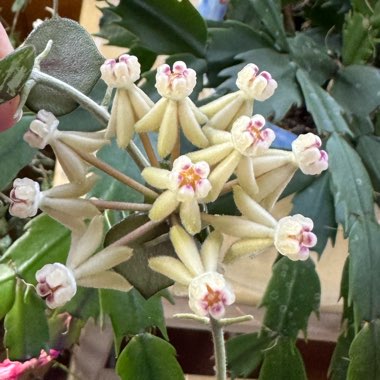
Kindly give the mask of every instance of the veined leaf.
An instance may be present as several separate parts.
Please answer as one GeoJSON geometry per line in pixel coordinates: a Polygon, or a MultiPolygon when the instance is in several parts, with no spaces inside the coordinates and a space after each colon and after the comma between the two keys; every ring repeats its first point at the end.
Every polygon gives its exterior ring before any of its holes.
{"type": "Polygon", "coordinates": [[[133,337],[120,355],[116,365],[116,371],[122,380],[129,380],[133,379],[144,380],[184,380],[184,375],[175,357],[176,353],[174,348],[167,341],[146,333],[133,337]]]}
{"type": "Polygon", "coordinates": [[[46,349],[49,339],[49,334],[47,320],[45,314],[45,306],[43,300],[38,296],[33,288],[29,287],[27,288],[23,282],[19,280],[16,287],[15,301],[11,309],[6,316],[4,321],[5,335],[4,340],[10,359],[14,360],[27,359],[39,355],[41,349],[46,349]]]}
{"type": "Polygon", "coordinates": [[[268,285],[261,304],[267,308],[263,323],[269,329],[285,336],[296,338],[300,329],[306,336],[307,322],[312,312],[318,313],[320,301],[320,282],[313,263],[311,259],[304,261],[291,261],[287,257],[283,257],[274,264],[272,277],[268,285]]]}
{"type": "Polygon", "coordinates": [[[302,89],[308,111],[312,114],[314,121],[320,133],[327,132],[337,132],[350,135],[353,135],[342,115],[343,110],[331,95],[330,95],[316,83],[313,82],[308,74],[303,69],[298,69],[296,75],[299,83],[302,89]]]}
{"type": "Polygon", "coordinates": [[[346,237],[354,222],[360,217],[370,218],[374,220],[373,201],[373,191],[369,177],[361,160],[360,157],[344,138],[334,133],[327,142],[327,149],[329,156],[329,165],[331,176],[331,182],[337,216],[337,221],[344,225],[346,237]]]}
{"type": "Polygon", "coordinates": [[[0,104],[1,104],[13,98],[19,94],[26,81],[28,80],[33,68],[35,57],[35,50],[33,46],[27,45],[12,52],[4,58],[0,60],[0,104]]]}

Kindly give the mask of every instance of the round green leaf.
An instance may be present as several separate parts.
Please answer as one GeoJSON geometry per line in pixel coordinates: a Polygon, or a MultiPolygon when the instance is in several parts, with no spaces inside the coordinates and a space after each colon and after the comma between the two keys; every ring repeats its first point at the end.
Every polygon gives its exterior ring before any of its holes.
{"type": "MultiPolygon", "coordinates": [[[[35,47],[37,54],[41,53],[45,48],[49,40],[53,41],[52,47],[48,55],[41,63],[41,71],[65,82],[87,95],[96,83],[100,76],[100,67],[103,63],[104,59],[99,52],[91,36],[76,22],[72,20],[57,17],[44,22],[30,34],[26,40],[26,44],[32,45],[35,47]]],[[[57,116],[69,113],[77,107],[77,103],[68,96],[61,93],[57,90],[41,84],[37,84],[32,90],[27,101],[27,106],[34,111],[38,111],[42,108],[53,113],[57,116]]]]}
{"type": "Polygon", "coordinates": [[[0,104],[1,104],[13,98],[19,94],[26,81],[27,81],[33,68],[35,57],[35,50],[33,46],[23,46],[5,57],[4,59],[0,60],[0,104]]]}

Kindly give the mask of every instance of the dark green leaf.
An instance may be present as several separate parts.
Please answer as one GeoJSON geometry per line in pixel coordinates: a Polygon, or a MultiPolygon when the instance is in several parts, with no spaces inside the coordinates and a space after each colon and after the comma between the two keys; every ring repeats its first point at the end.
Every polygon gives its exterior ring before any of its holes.
{"type": "Polygon", "coordinates": [[[0,60],[0,104],[1,104],[15,97],[20,93],[22,88],[29,77],[33,68],[35,57],[35,50],[33,46],[23,46],[8,55],[4,58],[0,60]]]}
{"type": "MultiPolygon", "coordinates": [[[[100,54],[92,38],[85,29],[76,22],[72,20],[57,17],[45,21],[32,32],[28,37],[25,42],[35,47],[37,54],[41,53],[45,48],[49,40],[54,41],[49,55],[41,62],[41,71],[65,82],[87,95],[92,89],[100,77],[100,66],[104,63],[104,59],[100,54]]],[[[52,88],[46,85],[37,84],[32,90],[28,98],[27,105],[29,108],[36,112],[42,109],[48,110],[58,116],[69,113],[75,109],[78,105],[70,96],[64,94],[60,91],[52,88]]]]}
{"type": "Polygon", "coordinates": [[[15,282],[16,282],[14,270],[9,267],[9,266],[4,264],[0,264],[0,301],[1,299],[0,306],[0,320],[2,320],[6,314],[11,308],[13,304],[15,296],[15,282]]]}
{"type": "Polygon", "coordinates": [[[330,237],[334,243],[337,231],[337,226],[335,218],[334,200],[330,190],[330,175],[328,172],[324,172],[321,176],[317,177],[314,182],[299,193],[293,198],[293,208],[291,214],[301,214],[312,219],[314,223],[313,231],[316,235],[318,239],[317,245],[313,249],[321,255],[330,237]]]}
{"type": "Polygon", "coordinates": [[[354,321],[354,316],[353,305],[349,297],[350,290],[349,287],[349,271],[350,263],[349,256],[347,256],[343,269],[340,290],[340,298],[343,298],[343,305],[342,324],[353,325],[354,321]]]}
{"type": "Polygon", "coordinates": [[[337,216],[337,221],[343,224],[346,235],[358,217],[374,218],[373,203],[373,191],[369,177],[361,160],[360,157],[344,138],[334,133],[329,139],[327,143],[327,149],[329,156],[329,165],[331,176],[331,182],[337,216]]]}
{"type": "Polygon", "coordinates": [[[17,240],[6,252],[1,258],[1,263],[6,263],[10,261],[14,264],[17,269],[18,274],[28,283],[35,283],[35,272],[47,263],[58,262],[64,263],[69,249],[70,241],[70,237],[69,230],[45,214],[43,214],[33,219],[27,226],[27,229],[24,235],[17,240]]]}
{"type": "MultiPolygon", "coordinates": [[[[176,1],[178,0],[147,0],[143,1],[137,0],[122,0],[118,6],[110,6],[108,9],[121,18],[117,23],[128,31],[136,36],[136,42],[129,38],[126,47],[134,47],[138,45],[159,54],[190,53],[201,58],[204,55],[207,36],[207,31],[205,23],[201,16],[188,0],[176,1]]],[[[108,38],[105,32],[102,34],[108,38]]]]}
{"type": "Polygon", "coordinates": [[[320,301],[320,285],[318,276],[313,263],[311,259],[304,261],[291,261],[287,257],[283,257],[273,266],[273,275],[268,285],[261,304],[267,308],[263,323],[267,327],[271,330],[293,338],[297,337],[299,330],[302,330],[306,336],[307,323],[310,315],[313,312],[318,313],[320,301]]]}
{"type": "Polygon", "coordinates": [[[305,175],[301,170],[297,170],[295,174],[285,189],[280,198],[284,198],[294,193],[299,192],[311,185],[314,181],[314,177],[309,175],[305,175]]]}
{"type": "Polygon", "coordinates": [[[297,72],[297,78],[305,98],[307,109],[312,115],[315,123],[320,133],[327,132],[337,132],[350,135],[353,135],[342,115],[343,110],[337,102],[329,94],[310,78],[310,76],[303,70],[299,69],[297,72]]]}
{"type": "Polygon", "coordinates": [[[365,324],[363,328],[355,338],[353,341],[349,352],[350,360],[347,380],[368,379],[378,379],[380,375],[380,319],[376,320],[365,324]]]}
{"type": "MultiPolygon", "coordinates": [[[[254,10],[252,1],[242,0],[230,0],[227,12],[227,20],[236,20],[241,22],[249,26],[254,30],[262,32],[262,25],[261,20],[254,10]]],[[[267,34],[269,39],[270,35],[271,34],[267,34]]]]}
{"type": "Polygon", "coordinates": [[[85,321],[91,317],[95,319],[99,316],[100,309],[99,302],[99,290],[92,288],[86,288],[78,287],[77,292],[74,298],[68,303],[60,309],[60,312],[67,312],[74,317],[79,319],[85,321]]]}
{"type": "Polygon", "coordinates": [[[184,380],[184,376],[180,367],[175,357],[176,353],[174,348],[164,340],[149,334],[141,334],[133,337],[119,357],[116,366],[116,371],[122,380],[129,380],[133,379],[144,380],[184,380]]]}
{"type": "Polygon", "coordinates": [[[263,331],[260,333],[246,334],[230,339],[226,342],[226,346],[228,363],[228,367],[233,377],[241,376],[246,377],[249,375],[259,366],[263,359],[264,355],[263,351],[273,344],[275,337],[263,331]]]}
{"type": "Polygon", "coordinates": [[[353,226],[349,234],[349,251],[350,255],[349,268],[349,299],[353,302],[355,319],[356,325],[359,326],[362,320],[370,321],[376,318],[380,318],[380,299],[379,295],[380,283],[380,255],[378,254],[380,245],[380,225],[375,221],[370,221],[367,217],[357,221],[353,226]]]}
{"type": "Polygon", "coordinates": [[[354,114],[366,116],[380,105],[380,69],[373,67],[361,65],[351,65],[353,66],[344,67],[339,71],[335,79],[331,93],[338,102],[345,108],[346,112],[354,113],[354,114]]]}
{"type": "Polygon", "coordinates": [[[147,328],[158,327],[165,338],[168,339],[163,312],[160,295],[153,296],[147,300],[135,289],[133,289],[127,293],[113,290],[100,290],[100,297],[103,313],[109,315],[112,324],[115,337],[115,346],[116,354],[119,355],[120,345],[123,338],[128,335],[136,335],[145,332],[147,328]]]}
{"type": "Polygon", "coordinates": [[[357,147],[357,151],[361,157],[362,160],[367,169],[371,179],[373,187],[376,192],[380,193],[380,167],[378,164],[380,161],[380,141],[379,137],[371,136],[362,136],[359,140],[357,147]]]}
{"type": "Polygon", "coordinates": [[[293,340],[285,337],[283,337],[278,339],[276,344],[272,348],[265,351],[264,361],[260,373],[259,380],[307,380],[306,374],[301,355],[295,345],[293,340]]]}
{"type": "Polygon", "coordinates": [[[0,144],[0,160],[1,164],[0,177],[0,191],[6,188],[16,176],[19,171],[25,166],[30,163],[37,151],[37,150],[30,147],[23,139],[24,133],[28,130],[30,122],[35,118],[31,116],[25,116],[13,128],[1,133],[0,144]]]}
{"type": "Polygon", "coordinates": [[[16,287],[15,301],[11,309],[6,316],[4,321],[5,335],[4,340],[10,359],[14,360],[19,359],[25,359],[39,355],[41,349],[46,349],[49,338],[48,326],[45,314],[45,305],[43,300],[38,296],[33,288],[25,286],[24,282],[19,280],[16,287]]]}

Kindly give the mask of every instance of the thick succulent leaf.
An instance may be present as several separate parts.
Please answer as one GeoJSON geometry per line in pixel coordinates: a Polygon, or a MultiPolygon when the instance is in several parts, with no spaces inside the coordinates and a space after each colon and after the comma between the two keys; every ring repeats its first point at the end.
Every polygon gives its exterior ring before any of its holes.
{"type": "Polygon", "coordinates": [[[0,177],[0,190],[4,190],[11,182],[22,168],[30,163],[37,151],[38,150],[32,148],[23,140],[23,136],[29,127],[30,122],[35,118],[29,115],[23,117],[16,125],[15,127],[11,128],[6,131],[1,133],[0,144],[0,160],[1,164],[0,177]]]}
{"type": "MultiPolygon", "coordinates": [[[[159,291],[173,284],[174,282],[161,274],[150,269],[148,265],[148,259],[157,255],[175,256],[174,250],[167,236],[168,229],[166,225],[162,224],[141,238],[136,240],[128,246],[133,247],[134,254],[128,261],[117,266],[115,270],[122,275],[147,299],[159,291]]],[[[148,215],[143,214],[132,214],[119,223],[112,227],[106,235],[104,244],[106,246],[121,238],[138,227],[149,221],[148,215]]]]}
{"type": "MultiPolygon", "coordinates": [[[[254,10],[252,1],[242,0],[230,0],[230,5],[227,12],[227,20],[236,20],[241,22],[249,26],[253,29],[258,31],[262,31],[262,25],[261,20],[258,14],[254,10]]],[[[270,39],[270,35],[265,32],[270,39]]]]}
{"type": "Polygon", "coordinates": [[[343,224],[346,235],[347,235],[353,224],[359,217],[374,219],[373,202],[373,190],[369,176],[359,156],[347,141],[342,137],[334,133],[329,139],[327,143],[327,149],[329,156],[329,165],[331,176],[331,181],[332,191],[334,198],[337,222],[343,224]]]}
{"type": "Polygon", "coordinates": [[[306,372],[304,366],[301,355],[295,345],[294,340],[286,337],[282,337],[277,340],[273,347],[265,351],[264,361],[260,373],[259,380],[274,380],[272,379],[281,380],[307,380],[306,372]]]}
{"type": "Polygon", "coordinates": [[[164,340],[147,333],[140,334],[132,338],[119,357],[116,366],[116,371],[122,380],[138,379],[141,380],[184,380],[184,375],[175,357],[176,353],[174,347],[164,340]]]}
{"type": "Polygon", "coordinates": [[[15,288],[16,280],[15,276],[16,274],[12,268],[8,265],[4,264],[0,264],[0,300],[1,298],[0,307],[0,320],[2,320],[8,311],[9,311],[13,304],[15,296],[15,288]]]}
{"type": "Polygon", "coordinates": [[[264,355],[264,351],[274,343],[275,335],[264,332],[258,333],[246,334],[238,336],[228,340],[226,344],[228,367],[231,373],[232,378],[240,376],[246,377],[249,375],[259,366],[263,359],[264,355]]]}
{"type": "MultiPolygon", "coordinates": [[[[143,1],[137,0],[122,0],[118,6],[114,6],[110,5],[109,10],[121,18],[116,23],[137,37],[135,41],[130,37],[125,39],[128,44],[123,46],[132,47],[141,46],[158,54],[163,54],[190,53],[196,56],[200,57],[204,56],[207,36],[207,31],[205,23],[201,16],[188,0],[176,1],[178,0],[147,0],[143,1]]],[[[104,37],[109,38],[105,30],[101,33],[104,37]]]]}
{"type": "Polygon", "coordinates": [[[304,261],[291,261],[287,257],[283,257],[273,266],[273,273],[264,295],[261,306],[265,306],[267,310],[264,319],[263,324],[268,328],[285,336],[296,338],[301,329],[306,337],[307,322],[312,312],[318,313],[320,301],[320,282],[313,263],[311,259],[304,261]]]}
{"type": "Polygon", "coordinates": [[[0,104],[1,104],[13,98],[19,94],[26,81],[28,80],[34,65],[35,55],[35,50],[33,46],[23,46],[8,55],[4,58],[0,60],[0,104]]]}
{"type": "MultiPolygon", "coordinates": [[[[88,95],[100,77],[100,67],[103,63],[104,59],[100,54],[92,38],[83,27],[76,22],[72,20],[57,17],[48,20],[44,22],[34,30],[27,38],[25,43],[34,46],[37,54],[41,53],[45,48],[49,40],[54,41],[49,55],[41,62],[41,71],[65,82],[85,94],[88,95]]],[[[60,91],[38,83],[32,90],[28,98],[27,105],[29,108],[36,112],[42,109],[48,110],[58,116],[71,112],[79,105],[69,96],[64,94],[60,91]]]]}
{"type": "Polygon", "coordinates": [[[306,71],[315,82],[321,85],[332,77],[332,76],[338,68],[336,62],[328,55],[326,50],[316,43],[314,40],[303,33],[297,33],[295,37],[289,40],[289,44],[291,49],[291,56],[293,61],[297,63],[299,67],[306,71]]]}
{"type": "Polygon", "coordinates": [[[35,272],[47,263],[58,262],[64,263],[69,249],[70,241],[70,237],[69,230],[45,214],[41,214],[26,225],[26,231],[6,252],[1,258],[2,263],[12,262],[15,267],[20,277],[24,279],[27,283],[35,283],[35,272]]]}
{"type": "Polygon", "coordinates": [[[99,290],[92,288],[85,288],[79,287],[75,296],[71,301],[58,310],[60,313],[67,312],[72,316],[83,321],[85,321],[91,317],[96,320],[98,317],[100,312],[99,295],[99,290]]]}
{"type": "Polygon", "coordinates": [[[121,342],[125,336],[136,335],[144,332],[149,328],[158,327],[163,336],[168,339],[163,312],[160,295],[153,296],[147,300],[135,289],[133,289],[127,293],[113,290],[100,290],[100,300],[102,307],[103,314],[109,315],[113,328],[115,339],[115,349],[117,356],[119,353],[121,342]]]}
{"type": "Polygon", "coordinates": [[[337,73],[331,93],[334,98],[345,108],[346,112],[366,116],[374,110],[380,105],[380,69],[373,67],[361,65],[351,65],[353,66],[344,67],[337,73]]]}
{"type": "Polygon", "coordinates": [[[301,214],[312,219],[314,223],[313,231],[316,235],[318,239],[317,245],[312,249],[321,255],[330,237],[334,242],[337,231],[337,224],[335,220],[335,216],[334,199],[330,190],[330,175],[328,172],[324,172],[321,176],[317,177],[313,183],[300,192],[296,194],[293,200],[293,208],[291,214],[301,214]]]}
{"type": "Polygon", "coordinates": [[[312,80],[308,73],[300,69],[297,72],[297,78],[302,90],[305,100],[307,109],[312,115],[315,123],[318,129],[319,133],[328,132],[330,133],[335,132],[351,135],[353,135],[342,115],[343,111],[339,104],[334,99],[331,95],[312,80]]]}
{"type": "Polygon", "coordinates": [[[380,299],[379,295],[380,283],[380,256],[378,253],[380,245],[380,225],[375,221],[368,220],[368,217],[359,220],[353,225],[349,235],[349,251],[350,255],[349,268],[349,299],[353,302],[355,322],[358,327],[362,320],[369,321],[380,317],[380,299]]]}
{"type": "Polygon", "coordinates": [[[362,329],[353,341],[349,353],[350,360],[347,380],[366,379],[378,379],[380,372],[380,320],[376,318],[376,320],[366,323],[362,329]]]}
{"type": "Polygon", "coordinates": [[[49,338],[49,334],[47,320],[45,314],[45,305],[43,301],[36,293],[32,287],[28,287],[20,279],[17,283],[14,303],[11,309],[6,316],[4,322],[5,334],[4,341],[9,357],[13,360],[27,359],[39,355],[41,349],[46,349],[49,338]]]}
{"type": "Polygon", "coordinates": [[[380,138],[375,136],[362,136],[359,140],[356,148],[370,176],[374,190],[380,194],[380,167],[378,164],[380,161],[380,138]]]}

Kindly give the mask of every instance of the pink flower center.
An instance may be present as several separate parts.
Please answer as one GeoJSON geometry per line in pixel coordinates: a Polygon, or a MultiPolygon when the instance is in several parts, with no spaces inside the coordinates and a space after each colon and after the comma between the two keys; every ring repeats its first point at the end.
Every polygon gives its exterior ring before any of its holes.
{"type": "Polygon", "coordinates": [[[218,290],[213,290],[207,283],[206,285],[208,293],[204,296],[204,297],[202,301],[206,306],[207,304],[207,308],[212,308],[216,306],[221,303],[223,303],[223,298],[224,300],[223,294],[218,290]]]}
{"type": "Polygon", "coordinates": [[[192,187],[195,191],[197,183],[200,181],[202,177],[200,175],[196,170],[193,165],[188,165],[181,171],[179,176],[180,182],[179,187],[185,186],[188,187],[192,187]]]}
{"type": "Polygon", "coordinates": [[[261,132],[261,129],[263,126],[262,122],[258,120],[253,121],[251,120],[248,125],[247,128],[247,130],[255,140],[256,140],[264,141],[264,137],[263,139],[261,132]]]}

